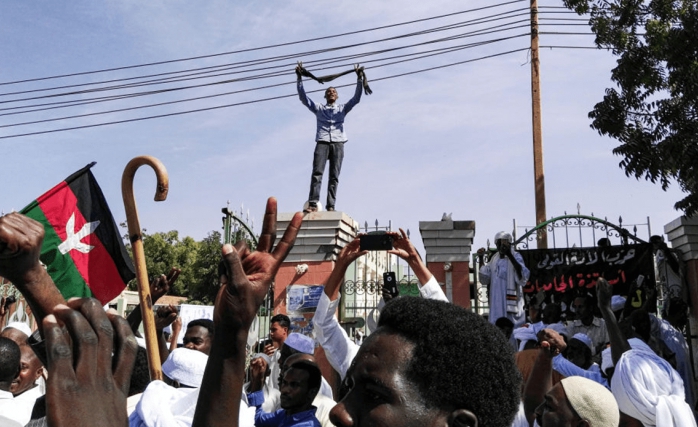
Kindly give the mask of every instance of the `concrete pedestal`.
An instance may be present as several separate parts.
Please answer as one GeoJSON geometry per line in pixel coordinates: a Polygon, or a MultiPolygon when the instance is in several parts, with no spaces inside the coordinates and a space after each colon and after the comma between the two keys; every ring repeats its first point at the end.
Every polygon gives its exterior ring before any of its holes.
{"type": "Polygon", "coordinates": [[[419,221],[419,227],[426,253],[426,261],[427,267],[441,285],[448,299],[455,304],[467,308],[471,307],[469,264],[472,244],[475,233],[475,221],[419,221]]]}
{"type": "Polygon", "coordinates": [[[680,217],[674,220],[664,226],[664,231],[667,235],[672,247],[677,250],[682,254],[682,258],[686,265],[686,281],[692,306],[691,315],[695,320],[698,320],[698,216],[691,218],[680,217]]]}

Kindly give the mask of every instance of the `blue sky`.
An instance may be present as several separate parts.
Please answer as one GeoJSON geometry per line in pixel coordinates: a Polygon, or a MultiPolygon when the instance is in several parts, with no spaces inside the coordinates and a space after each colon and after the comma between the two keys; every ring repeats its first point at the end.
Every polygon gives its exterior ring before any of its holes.
{"type": "MultiPolygon", "coordinates": [[[[348,144],[339,186],[337,207],[361,223],[375,221],[409,229],[419,248],[418,221],[439,221],[443,212],[453,213],[453,220],[476,220],[475,247],[483,246],[500,229],[512,230],[512,220],[529,225],[534,223],[530,74],[527,51],[381,81],[385,77],[527,47],[528,37],[519,38],[412,62],[383,67],[365,66],[374,94],[363,99],[347,118],[348,144]]],[[[267,196],[277,196],[281,212],[300,210],[307,197],[314,141],[315,119],[295,97],[140,122],[0,140],[4,178],[0,191],[0,211],[20,208],[74,171],[94,160],[99,163],[93,170],[119,222],[125,218],[119,186],[124,165],[133,157],[144,153],[158,157],[169,168],[170,192],[167,202],[153,203],[154,175],[144,168],[138,173],[135,184],[142,226],[151,232],[175,229],[199,239],[220,227],[220,210],[230,200],[233,209],[245,204],[258,228],[267,196]]],[[[196,2],[176,1],[77,1],[69,2],[3,2],[0,6],[0,82],[5,82],[226,52],[337,34],[466,10],[493,4],[485,1],[375,2],[368,3],[307,1],[196,2]]],[[[599,136],[589,125],[587,114],[609,86],[613,57],[606,51],[574,49],[541,49],[541,61],[544,156],[548,217],[576,211],[578,202],[582,213],[624,219],[624,223],[643,223],[649,215],[654,233],[679,215],[672,204],[682,196],[675,184],[665,193],[660,186],[626,177],[611,152],[616,142],[599,136]]],[[[71,115],[238,90],[269,83],[286,83],[275,88],[159,108],[36,125],[0,129],[0,136],[194,109],[291,94],[295,92],[294,59],[285,61],[288,74],[268,81],[228,84],[142,99],[76,107],[71,115]]],[[[526,7],[527,1],[419,24],[281,48],[136,70],[21,85],[0,86],[0,93],[71,83],[81,83],[246,60],[362,42],[526,7]]],[[[542,35],[540,45],[593,46],[593,36],[542,35]]],[[[0,115],[0,125],[54,117],[47,112],[24,117],[0,115]]],[[[551,31],[590,32],[586,26],[562,27],[551,31]]],[[[339,88],[340,102],[352,97],[353,87],[339,88]]],[[[359,53],[379,48],[367,44],[341,53],[359,53]]],[[[327,87],[308,81],[306,90],[321,90],[327,87]]],[[[394,47],[410,43],[404,39],[380,45],[394,47]]],[[[354,83],[348,75],[336,81],[337,85],[354,83]]],[[[562,6],[559,2],[543,1],[542,6],[562,6]]],[[[518,35],[524,30],[513,30],[505,35],[518,35]]],[[[309,55],[305,62],[320,58],[309,55]]]]}

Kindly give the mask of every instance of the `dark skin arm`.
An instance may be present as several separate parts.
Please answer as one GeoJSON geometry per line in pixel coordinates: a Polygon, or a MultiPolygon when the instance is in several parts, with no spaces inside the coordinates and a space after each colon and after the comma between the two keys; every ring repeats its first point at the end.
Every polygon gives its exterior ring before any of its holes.
{"type": "Polygon", "coordinates": [[[418,281],[422,285],[426,284],[431,279],[432,274],[425,265],[416,249],[407,236],[404,230],[400,227],[399,232],[391,232],[387,234],[393,235],[393,250],[389,250],[388,253],[396,255],[406,261],[417,277],[418,281]]]}
{"type": "Polygon", "coordinates": [[[177,347],[177,340],[182,328],[182,320],[179,316],[172,322],[172,334],[170,339],[170,343],[169,350],[170,352],[174,351],[177,347]]]}
{"type": "Polygon", "coordinates": [[[325,284],[324,292],[332,302],[338,298],[340,288],[342,284],[347,269],[351,263],[360,257],[368,253],[368,251],[360,251],[360,239],[358,235],[354,240],[345,246],[340,252],[335,263],[335,265],[330,275],[325,284]]]}
{"type": "Polygon", "coordinates": [[[250,365],[251,371],[251,379],[249,387],[247,393],[250,393],[262,390],[268,366],[265,360],[261,358],[257,358],[252,361],[250,365]]]}
{"type": "MultiPolygon", "coordinates": [[[[171,286],[175,283],[181,272],[181,270],[173,267],[170,271],[167,276],[162,275],[154,279],[150,284],[150,292],[154,306],[160,298],[168,293],[171,286]]],[[[138,329],[142,321],[141,307],[139,303],[127,318],[128,323],[129,323],[134,334],[138,334],[138,329]]]]}
{"type": "Polygon", "coordinates": [[[541,346],[530,375],[524,389],[523,398],[524,409],[526,417],[529,423],[533,423],[536,408],[544,401],[546,393],[552,388],[552,365],[553,357],[560,353],[561,350],[559,346],[564,343],[564,339],[552,330],[543,330],[538,334],[541,346]]]}
{"type": "Polygon", "coordinates": [[[39,222],[18,213],[11,213],[0,218],[0,275],[12,282],[17,289],[21,292],[30,306],[38,324],[41,325],[44,318],[51,313],[54,307],[59,304],[65,304],[65,300],[46,271],[39,262],[39,258],[44,235],[44,228],[39,222]]]}
{"type": "Polygon", "coordinates": [[[302,222],[302,213],[296,212],[279,243],[275,248],[277,205],[275,197],[267,201],[266,211],[258,246],[256,252],[250,252],[244,241],[234,247],[227,244],[222,247],[223,260],[221,264],[221,288],[217,296],[214,308],[214,320],[216,331],[205,372],[193,421],[192,427],[237,427],[241,394],[244,378],[246,342],[250,326],[269,289],[271,283],[280,265],[290,252],[302,222]]]}
{"type": "Polygon", "coordinates": [[[158,308],[155,318],[156,333],[158,341],[158,347],[162,364],[166,360],[169,355],[168,343],[165,338],[163,330],[177,319],[178,315],[177,309],[172,304],[167,306],[162,306],[158,308]]]}
{"type": "Polygon", "coordinates": [[[69,427],[91,425],[97,420],[100,426],[121,427],[128,425],[128,417],[125,409],[130,380],[136,356],[137,344],[127,322],[113,311],[105,312],[98,300],[91,299],[71,300],[68,306],[62,304],[55,307],[53,314],[46,316],[43,321],[49,363],[46,396],[48,424],[53,427],[69,427]]]}
{"type": "Polygon", "coordinates": [[[627,340],[621,331],[611,307],[612,287],[604,278],[599,278],[596,287],[598,305],[607,329],[611,345],[611,353],[614,364],[617,364],[624,352],[630,350],[631,348],[627,340]]]}

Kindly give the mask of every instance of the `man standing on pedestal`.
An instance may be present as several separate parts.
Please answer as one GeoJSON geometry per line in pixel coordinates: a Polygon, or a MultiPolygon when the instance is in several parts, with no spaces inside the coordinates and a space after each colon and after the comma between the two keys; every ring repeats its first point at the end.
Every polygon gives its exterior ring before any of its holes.
{"type": "MultiPolygon", "coordinates": [[[[498,250],[491,258],[487,265],[481,267],[479,273],[481,283],[488,286],[490,307],[489,316],[489,321],[494,324],[499,317],[506,317],[512,321],[516,327],[521,326],[525,320],[525,316],[522,289],[529,277],[530,273],[526,267],[520,254],[512,249],[513,237],[508,233],[502,231],[495,235],[495,244],[498,250]]],[[[478,253],[484,253],[484,249],[479,249],[478,253]]],[[[479,260],[482,264],[482,256],[479,260]]]]}
{"type": "Polygon", "coordinates": [[[298,94],[301,101],[309,110],[315,114],[317,119],[316,144],[313,161],[313,167],[308,205],[304,213],[316,212],[318,208],[317,204],[319,200],[323,174],[326,162],[330,160],[327,203],[326,204],[326,211],[335,211],[336,193],[339,176],[344,155],[344,145],[347,139],[344,129],[344,118],[360,100],[362,93],[362,86],[361,69],[356,65],[357,83],[354,96],[345,104],[337,104],[338,95],[335,87],[329,87],[325,92],[325,97],[327,104],[323,105],[314,103],[305,93],[302,82],[300,66],[296,68],[298,94]]]}

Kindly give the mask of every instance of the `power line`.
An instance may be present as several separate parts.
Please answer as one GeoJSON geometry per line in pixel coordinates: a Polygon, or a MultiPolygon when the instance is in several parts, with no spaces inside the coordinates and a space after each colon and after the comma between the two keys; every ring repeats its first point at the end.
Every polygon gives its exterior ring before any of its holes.
{"type": "MultiPolygon", "coordinates": [[[[171,76],[166,78],[128,84],[61,93],[27,98],[14,99],[6,101],[0,101],[0,103],[17,102],[50,97],[66,96],[108,90],[140,86],[148,83],[157,84],[180,80],[170,80],[175,79],[183,80],[179,74],[196,72],[190,75],[205,74],[195,78],[208,78],[207,74],[228,69],[235,69],[264,63],[276,60],[286,59],[318,54],[361,46],[423,35],[434,32],[446,31],[474,25],[480,25],[507,19],[511,19],[519,16],[528,15],[528,12],[505,17],[503,15],[510,14],[529,10],[526,7],[458,23],[441,26],[433,28],[365,42],[292,54],[238,62],[171,72],[162,73],[96,82],[61,86],[39,89],[1,93],[0,96],[5,96],[48,91],[77,87],[90,86],[156,77],[171,76]]],[[[492,27],[493,28],[524,22],[528,22],[526,19],[492,27]]],[[[474,31],[473,34],[487,30],[487,28],[474,31]]]]}
{"type": "MultiPolygon", "coordinates": [[[[142,109],[193,101],[248,92],[282,86],[286,85],[293,82],[284,82],[282,83],[269,85],[253,88],[217,94],[164,102],[133,107],[129,107],[118,109],[68,116],[2,125],[0,125],[0,128],[5,128],[50,122],[108,114],[142,109]]],[[[530,35],[530,33],[525,33],[517,36],[483,42],[472,43],[453,47],[435,49],[423,52],[395,56],[390,59],[394,59],[408,57],[408,59],[404,59],[375,66],[370,69],[379,68],[406,62],[449,53],[466,49],[499,42],[530,35]]]]}
{"type": "MultiPolygon", "coordinates": [[[[49,103],[28,105],[5,108],[0,108],[0,111],[4,111],[65,104],[66,107],[78,105],[83,105],[87,102],[109,101],[138,96],[143,96],[188,89],[198,88],[254,79],[259,77],[252,76],[238,79],[231,79],[201,84],[126,94],[92,98],[76,103],[72,100],[49,103]]],[[[355,59],[375,54],[430,44],[456,40],[458,39],[492,34],[505,31],[510,31],[521,28],[528,28],[529,24],[513,26],[510,25],[515,24],[527,23],[529,20],[520,20],[514,22],[477,30],[457,35],[434,39],[414,44],[360,54],[349,55],[355,59]]],[[[291,54],[254,60],[258,63],[263,62],[274,62],[286,59],[298,59],[313,52],[303,52],[295,54],[291,54]]],[[[73,93],[38,96],[12,100],[0,101],[0,104],[7,104],[63,96],[73,95],[73,93]]],[[[284,64],[279,66],[262,68],[248,71],[257,71],[283,67],[287,69],[289,65],[284,64]]],[[[345,49],[347,45],[323,50],[323,52],[345,49]]],[[[265,77],[274,77],[286,74],[286,72],[271,73],[265,77]]],[[[377,43],[372,40],[371,42],[361,43],[348,46],[353,47],[377,43]]],[[[306,62],[310,64],[328,60],[306,62]]],[[[95,90],[74,93],[78,94],[91,92],[95,90]]],[[[231,74],[241,73],[246,71],[239,71],[231,74]]],[[[13,113],[6,113],[2,115],[15,114],[13,113]]],[[[242,61],[249,64],[249,61],[242,61]]],[[[29,112],[41,110],[37,109],[29,112]]],[[[181,79],[185,81],[189,79],[181,79]]]]}
{"type": "Polygon", "coordinates": [[[260,47],[244,49],[214,54],[204,55],[142,64],[102,69],[98,70],[43,77],[6,82],[0,82],[0,86],[62,78],[94,74],[106,72],[116,71],[182,62],[223,56],[287,46],[298,44],[363,33],[401,26],[438,19],[500,7],[521,2],[525,0],[512,0],[507,2],[445,14],[394,24],[332,35],[313,38],[298,41],[282,43],[260,47]]]}
{"type": "MultiPolygon", "coordinates": [[[[297,94],[289,94],[272,97],[217,106],[201,108],[192,110],[141,117],[93,124],[48,130],[1,136],[0,139],[7,139],[35,135],[98,127],[119,124],[134,122],[194,113],[198,112],[209,111],[237,106],[246,105],[297,96],[297,94]]],[[[372,80],[373,82],[401,77],[464,64],[506,55],[527,50],[529,48],[521,48],[504,52],[438,66],[430,67],[418,70],[393,75],[375,79],[372,80]]],[[[335,87],[344,87],[351,86],[350,84],[342,85],[335,87]]],[[[322,90],[311,91],[310,93],[323,91],[322,90]]]]}

